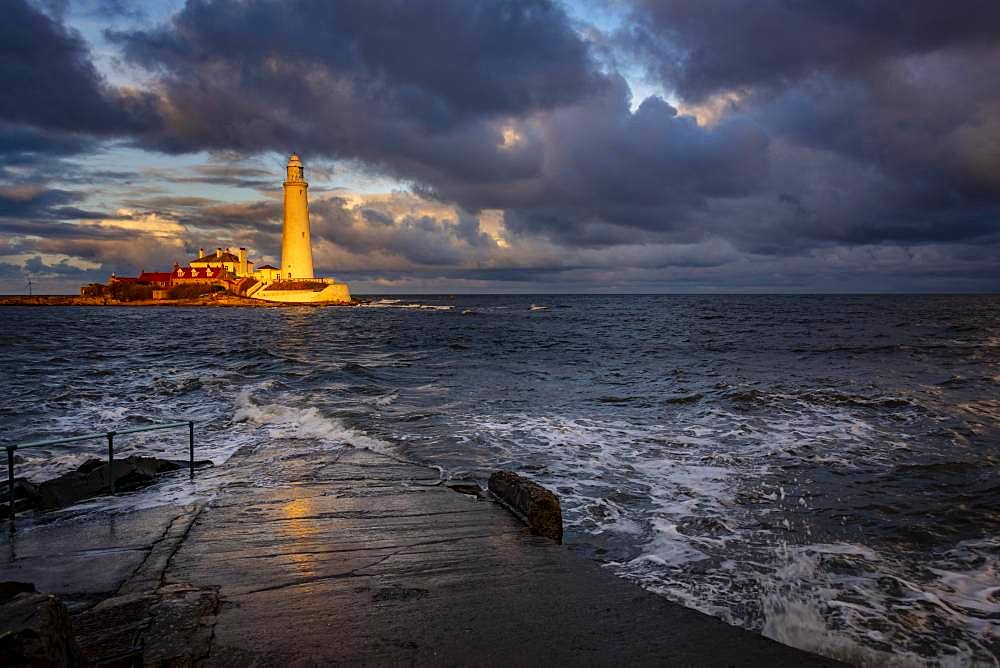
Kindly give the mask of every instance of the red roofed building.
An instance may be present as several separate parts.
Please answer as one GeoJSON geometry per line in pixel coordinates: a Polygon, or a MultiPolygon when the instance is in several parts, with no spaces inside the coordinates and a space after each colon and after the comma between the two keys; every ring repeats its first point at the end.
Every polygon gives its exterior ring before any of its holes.
{"type": "Polygon", "coordinates": [[[210,267],[206,266],[188,267],[181,267],[176,264],[170,275],[170,285],[177,285],[203,283],[222,286],[230,290],[233,286],[235,277],[223,267],[210,267]]]}
{"type": "Polygon", "coordinates": [[[171,280],[172,276],[171,272],[148,272],[142,271],[136,279],[136,283],[153,285],[154,287],[165,288],[169,288],[171,284],[171,280]]]}
{"type": "Polygon", "coordinates": [[[136,277],[131,277],[119,276],[114,272],[109,279],[109,284],[124,283],[129,283],[145,285],[149,285],[159,288],[169,288],[171,283],[171,272],[147,272],[143,271],[136,277]]]}
{"type": "Polygon", "coordinates": [[[137,283],[139,278],[135,277],[131,277],[119,276],[113,272],[109,278],[108,285],[113,285],[117,283],[137,283]]]}

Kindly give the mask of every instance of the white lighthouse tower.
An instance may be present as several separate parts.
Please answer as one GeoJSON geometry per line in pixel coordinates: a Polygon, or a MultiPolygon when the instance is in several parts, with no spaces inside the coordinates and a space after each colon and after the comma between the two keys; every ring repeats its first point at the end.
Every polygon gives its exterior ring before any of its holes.
{"type": "Polygon", "coordinates": [[[284,207],[281,267],[275,271],[273,267],[263,267],[256,273],[261,287],[245,294],[256,299],[275,302],[292,303],[351,303],[351,298],[348,286],[331,278],[316,278],[314,274],[310,232],[308,200],[308,184],[304,178],[302,161],[294,152],[289,158],[286,169],[286,179],[283,184],[284,192],[284,207]],[[264,270],[274,270],[274,274],[265,274],[264,270]]]}
{"type": "Polygon", "coordinates": [[[310,233],[308,202],[308,184],[304,178],[302,162],[297,154],[293,153],[287,162],[287,176],[284,184],[284,210],[281,273],[282,279],[310,279],[314,278],[310,233]]]}

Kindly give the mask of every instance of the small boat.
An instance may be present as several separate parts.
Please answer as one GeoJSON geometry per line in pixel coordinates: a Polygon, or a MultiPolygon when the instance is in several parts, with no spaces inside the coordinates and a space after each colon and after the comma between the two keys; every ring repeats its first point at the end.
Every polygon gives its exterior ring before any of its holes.
{"type": "Polygon", "coordinates": [[[547,306],[541,305],[532,304],[529,309],[529,310],[533,311],[546,310],[549,308],[547,306]]]}

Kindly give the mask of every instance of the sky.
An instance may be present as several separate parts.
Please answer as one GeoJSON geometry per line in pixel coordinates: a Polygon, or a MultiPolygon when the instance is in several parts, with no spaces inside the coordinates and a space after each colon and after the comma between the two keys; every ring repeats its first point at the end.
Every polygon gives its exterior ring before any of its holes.
{"type": "Polygon", "coordinates": [[[1000,287],[1000,4],[994,0],[476,0],[5,0],[0,35],[0,293],[69,293],[90,282],[187,263],[200,248],[245,247],[259,264],[280,262],[282,182],[287,154],[298,151],[306,165],[316,274],[348,282],[354,293],[996,292],[1000,287]]]}

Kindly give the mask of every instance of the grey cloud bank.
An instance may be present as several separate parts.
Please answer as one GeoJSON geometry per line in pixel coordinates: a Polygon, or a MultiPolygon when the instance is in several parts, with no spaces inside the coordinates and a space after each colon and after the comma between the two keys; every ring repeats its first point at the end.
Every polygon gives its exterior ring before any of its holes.
{"type": "MultiPolygon", "coordinates": [[[[605,34],[572,6],[539,0],[496,2],[190,1],[163,22],[137,21],[105,30],[105,45],[140,76],[136,86],[114,86],[98,70],[86,41],[71,26],[73,9],[56,13],[15,0],[0,40],[0,84],[7,93],[0,104],[0,260],[6,276],[30,270],[64,287],[137,262],[147,269],[219,239],[274,253],[280,209],[274,193],[281,175],[257,165],[226,160],[301,150],[308,159],[358,164],[407,186],[429,211],[400,213],[401,193],[358,203],[341,195],[317,193],[314,204],[318,264],[366,289],[702,291],[900,291],[997,290],[1000,286],[1000,10],[986,2],[861,3],[681,1],[621,3],[619,27],[605,34]],[[86,156],[109,150],[108,142],[165,157],[210,152],[212,161],[184,172],[133,173],[115,197],[116,180],[87,167],[86,156]],[[257,200],[223,201],[210,193],[174,195],[176,186],[257,190],[257,200]],[[633,62],[666,96],[633,100],[636,78],[633,62]],[[117,244],[124,231],[140,240],[125,252],[117,244]],[[492,212],[503,222],[497,230],[481,222],[492,212]]],[[[147,16],[141,5],[130,5],[131,17],[147,16]]],[[[20,291],[19,278],[0,284],[20,291]]]]}

